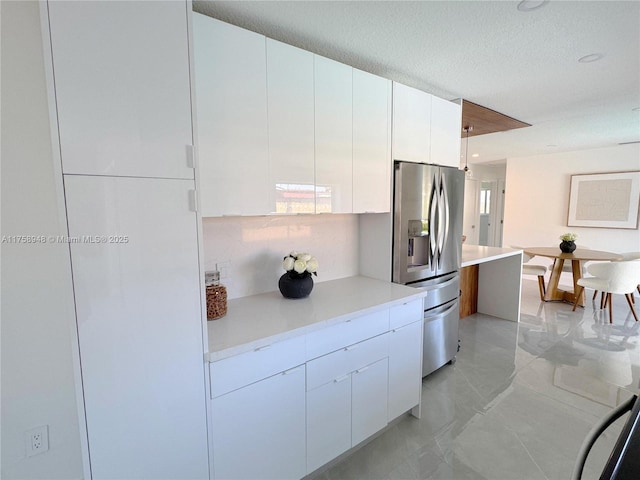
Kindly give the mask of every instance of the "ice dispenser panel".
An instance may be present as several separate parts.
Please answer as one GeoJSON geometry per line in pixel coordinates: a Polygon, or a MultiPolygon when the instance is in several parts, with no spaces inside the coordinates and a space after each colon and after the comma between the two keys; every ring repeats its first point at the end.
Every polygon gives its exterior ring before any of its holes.
{"type": "Polygon", "coordinates": [[[408,239],[407,256],[408,254],[407,265],[410,268],[423,266],[428,264],[428,251],[429,247],[428,242],[428,221],[425,219],[421,219],[417,220],[408,220],[408,239]]]}

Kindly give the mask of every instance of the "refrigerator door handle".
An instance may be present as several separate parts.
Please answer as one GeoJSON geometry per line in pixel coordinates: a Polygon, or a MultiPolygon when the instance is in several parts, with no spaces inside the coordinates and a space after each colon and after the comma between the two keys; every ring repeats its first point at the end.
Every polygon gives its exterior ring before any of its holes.
{"type": "Polygon", "coordinates": [[[444,247],[447,243],[449,232],[450,211],[449,198],[445,176],[444,171],[441,175],[442,201],[442,211],[443,221],[440,225],[442,232],[442,240],[439,246],[440,255],[442,255],[444,247]]]}
{"type": "Polygon", "coordinates": [[[437,239],[437,243],[438,257],[439,261],[438,268],[441,268],[440,261],[443,253],[444,243],[444,235],[446,227],[444,223],[445,218],[444,213],[445,201],[442,189],[443,185],[441,185],[438,190],[437,197],[437,210],[438,216],[437,239]]]}
{"type": "Polygon", "coordinates": [[[431,197],[429,215],[429,245],[430,249],[429,254],[429,266],[432,271],[437,270],[439,261],[439,250],[438,241],[440,225],[436,221],[436,216],[439,215],[439,207],[438,209],[439,198],[437,184],[437,177],[434,177],[432,190],[430,195],[431,197]]]}

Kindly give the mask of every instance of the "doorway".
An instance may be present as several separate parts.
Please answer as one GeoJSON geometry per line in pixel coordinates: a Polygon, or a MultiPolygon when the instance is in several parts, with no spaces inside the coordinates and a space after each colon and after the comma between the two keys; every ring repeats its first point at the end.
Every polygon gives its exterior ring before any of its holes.
{"type": "Polygon", "coordinates": [[[467,236],[466,243],[470,244],[501,247],[502,245],[503,218],[504,208],[504,179],[497,179],[479,180],[467,178],[465,184],[465,205],[463,225],[463,234],[467,236]]]}

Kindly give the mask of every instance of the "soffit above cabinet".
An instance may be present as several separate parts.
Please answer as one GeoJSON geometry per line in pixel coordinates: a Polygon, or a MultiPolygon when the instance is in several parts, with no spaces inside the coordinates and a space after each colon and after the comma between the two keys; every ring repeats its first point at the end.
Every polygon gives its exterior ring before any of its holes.
{"type": "Polygon", "coordinates": [[[490,109],[466,100],[462,100],[462,122],[461,137],[466,137],[465,127],[470,126],[474,127],[468,133],[469,137],[499,132],[531,126],[531,125],[490,109]]]}

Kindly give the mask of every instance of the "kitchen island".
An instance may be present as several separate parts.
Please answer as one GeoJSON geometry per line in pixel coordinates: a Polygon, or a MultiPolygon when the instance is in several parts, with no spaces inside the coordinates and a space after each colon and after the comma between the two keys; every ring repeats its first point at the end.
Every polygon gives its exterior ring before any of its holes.
{"type": "Polygon", "coordinates": [[[208,322],[209,348],[209,427],[213,478],[301,478],[314,472],[341,455],[360,446],[398,417],[410,411],[415,417],[420,415],[422,383],[423,291],[388,282],[357,276],[316,284],[310,296],[303,299],[286,299],[277,291],[230,300],[226,317],[208,322]]]}
{"type": "Polygon", "coordinates": [[[461,318],[477,312],[517,322],[520,316],[520,306],[522,263],[522,250],[516,249],[462,244],[461,279],[461,318]]]}

